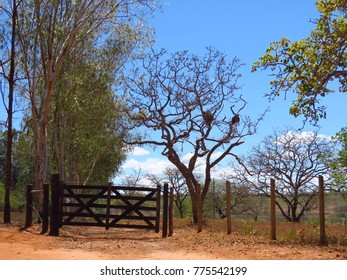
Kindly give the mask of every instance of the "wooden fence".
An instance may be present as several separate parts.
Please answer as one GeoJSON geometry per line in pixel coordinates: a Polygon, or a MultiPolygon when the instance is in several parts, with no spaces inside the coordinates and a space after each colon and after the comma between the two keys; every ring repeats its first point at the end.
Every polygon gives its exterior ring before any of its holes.
{"type": "MultiPolygon", "coordinates": [[[[44,203],[42,215],[42,233],[48,232],[48,227],[50,236],[59,236],[59,230],[63,225],[78,226],[89,226],[104,227],[106,230],[112,227],[117,228],[134,228],[151,229],[160,232],[161,200],[163,200],[162,215],[162,237],[166,237],[168,234],[169,204],[168,199],[168,185],[164,184],[162,199],[161,196],[161,187],[154,188],[144,187],[136,187],[114,186],[110,184],[106,186],[89,186],[64,184],[59,181],[59,174],[53,174],[51,182],[51,194],[50,198],[51,206],[49,211],[48,185],[44,185],[43,199],[44,203]]],[[[32,197],[33,189],[29,184],[27,194],[27,214],[26,227],[30,226],[32,222],[32,197]]]]}
{"type": "MultiPolygon", "coordinates": [[[[318,186],[319,208],[319,217],[320,239],[320,245],[327,245],[326,231],[325,216],[325,200],[324,185],[324,181],[323,176],[319,175],[318,178],[318,186]]],[[[277,240],[276,231],[276,196],[275,192],[276,184],[275,180],[271,178],[270,181],[270,211],[271,231],[270,235],[272,240],[277,240]]],[[[227,210],[226,214],[227,222],[227,234],[231,234],[231,216],[230,205],[231,195],[230,186],[230,182],[226,181],[226,204],[227,210]]],[[[198,232],[201,232],[202,222],[202,218],[198,214],[198,232]]],[[[199,195],[197,200],[201,199],[199,195]]],[[[196,188],[199,190],[200,192],[200,188],[196,188]]]]}

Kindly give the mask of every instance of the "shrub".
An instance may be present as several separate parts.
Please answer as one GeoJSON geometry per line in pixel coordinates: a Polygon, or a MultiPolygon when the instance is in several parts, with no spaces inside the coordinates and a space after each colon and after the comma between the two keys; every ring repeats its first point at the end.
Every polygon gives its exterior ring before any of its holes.
{"type": "MultiPolygon", "coordinates": [[[[19,210],[23,209],[24,203],[18,198],[14,195],[11,195],[10,200],[11,210],[19,210]]],[[[4,209],[4,205],[5,191],[4,184],[0,183],[0,211],[3,211],[4,209]]]]}

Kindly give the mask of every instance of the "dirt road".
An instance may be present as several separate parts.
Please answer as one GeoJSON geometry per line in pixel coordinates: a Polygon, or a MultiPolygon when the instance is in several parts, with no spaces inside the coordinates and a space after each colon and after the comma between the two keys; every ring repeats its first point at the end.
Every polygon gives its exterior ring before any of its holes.
{"type": "Polygon", "coordinates": [[[111,229],[107,231],[100,228],[64,228],[58,238],[40,234],[40,227],[34,226],[27,230],[22,230],[18,227],[10,226],[0,226],[0,259],[5,260],[111,260],[115,259],[128,260],[138,259],[145,260],[184,260],[188,259],[195,260],[229,259],[252,260],[262,259],[267,260],[347,260],[347,246],[325,246],[286,244],[282,242],[265,240],[253,237],[238,236],[237,234],[227,235],[223,233],[210,232],[206,231],[198,234],[192,229],[184,229],[176,231],[173,237],[162,239],[161,235],[150,231],[140,230],[111,229]]]}

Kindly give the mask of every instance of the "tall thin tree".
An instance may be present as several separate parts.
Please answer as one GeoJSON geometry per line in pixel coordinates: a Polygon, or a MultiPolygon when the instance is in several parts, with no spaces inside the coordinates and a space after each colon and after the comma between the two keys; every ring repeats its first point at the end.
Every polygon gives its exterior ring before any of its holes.
{"type": "Polygon", "coordinates": [[[11,21],[10,34],[9,55],[8,62],[2,65],[2,70],[1,72],[8,84],[8,103],[6,107],[7,115],[7,140],[6,163],[5,186],[4,211],[4,223],[11,223],[11,217],[10,194],[11,188],[12,166],[12,154],[13,132],[13,113],[14,91],[15,84],[16,80],[15,78],[15,74],[16,40],[16,31],[18,2],[15,0],[11,1],[11,6],[8,10],[3,7],[3,9],[10,19],[11,21]],[[5,64],[9,64],[8,72],[5,69],[5,64]]]}

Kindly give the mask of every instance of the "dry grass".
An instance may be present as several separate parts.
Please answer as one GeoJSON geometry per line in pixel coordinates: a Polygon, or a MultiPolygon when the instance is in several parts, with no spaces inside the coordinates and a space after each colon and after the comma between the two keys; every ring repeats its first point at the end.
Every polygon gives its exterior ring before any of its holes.
{"type": "MultiPolygon", "coordinates": [[[[281,242],[298,244],[302,245],[309,244],[319,244],[320,238],[320,233],[319,224],[314,222],[289,223],[287,222],[278,222],[276,226],[277,240],[281,242]]],[[[271,226],[269,222],[259,222],[238,220],[234,220],[232,223],[232,233],[242,237],[254,237],[260,240],[270,240],[270,234],[271,226]]],[[[326,230],[327,240],[329,244],[333,244],[347,246],[347,226],[343,224],[326,224],[326,230]]],[[[204,223],[203,230],[214,233],[227,233],[226,224],[226,220],[213,220],[211,219],[204,223]]],[[[174,226],[175,230],[191,228],[195,228],[190,219],[175,219],[174,226]]]]}
{"type": "MultiPolygon", "coordinates": [[[[298,223],[278,222],[276,227],[277,241],[290,244],[311,245],[319,244],[320,238],[319,222],[302,222],[298,223]]],[[[246,238],[256,239],[260,241],[270,241],[270,223],[261,221],[256,222],[252,221],[236,220],[232,220],[232,234],[242,238],[246,238]]],[[[326,230],[327,240],[329,244],[347,246],[347,226],[341,223],[339,224],[326,224],[326,230]]],[[[204,222],[203,229],[204,232],[218,235],[226,235],[226,220],[216,219],[210,219],[204,222]]],[[[174,232],[185,230],[189,232],[196,232],[196,227],[192,222],[191,218],[174,218],[174,232]]],[[[23,226],[25,223],[25,213],[21,212],[13,212],[11,215],[13,225],[23,226]]],[[[35,217],[33,217],[33,221],[35,221],[35,217]]]]}

